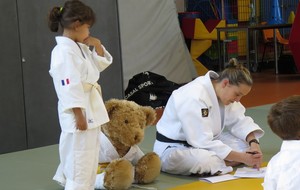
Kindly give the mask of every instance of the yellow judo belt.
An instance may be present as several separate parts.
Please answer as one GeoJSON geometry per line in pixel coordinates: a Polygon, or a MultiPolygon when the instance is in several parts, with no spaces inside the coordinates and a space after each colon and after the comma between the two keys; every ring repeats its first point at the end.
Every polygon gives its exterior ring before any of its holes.
{"type": "Polygon", "coordinates": [[[98,165],[97,174],[99,174],[105,172],[106,167],[107,167],[110,162],[106,162],[104,163],[99,163],[98,165]]]}

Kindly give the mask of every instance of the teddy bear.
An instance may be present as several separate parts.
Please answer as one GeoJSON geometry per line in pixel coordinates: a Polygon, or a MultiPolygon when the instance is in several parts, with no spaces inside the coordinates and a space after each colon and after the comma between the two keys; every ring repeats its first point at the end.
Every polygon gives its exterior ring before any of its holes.
{"type": "Polygon", "coordinates": [[[145,184],[153,182],[160,175],[161,165],[159,156],[153,152],[143,153],[139,147],[138,144],[143,141],[146,127],[153,125],[156,119],[156,112],[151,106],[142,106],[132,101],[116,99],[111,99],[105,102],[105,106],[109,115],[110,121],[102,126],[100,134],[100,141],[99,164],[95,185],[95,189],[127,189],[131,187],[133,183],[136,184],[145,184]]]}

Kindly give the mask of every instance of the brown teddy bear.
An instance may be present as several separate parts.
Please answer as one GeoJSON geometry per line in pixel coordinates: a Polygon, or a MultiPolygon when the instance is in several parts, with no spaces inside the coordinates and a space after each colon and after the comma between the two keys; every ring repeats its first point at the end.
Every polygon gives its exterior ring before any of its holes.
{"type": "Polygon", "coordinates": [[[153,108],[146,106],[141,106],[132,101],[125,100],[111,99],[105,103],[105,104],[110,120],[109,122],[102,126],[102,130],[100,134],[100,141],[99,166],[95,186],[96,189],[128,189],[133,183],[144,184],[153,182],[160,173],[161,165],[160,158],[153,151],[146,154],[144,154],[137,145],[144,139],[144,132],[146,127],[154,124],[156,117],[156,113],[153,108]]]}

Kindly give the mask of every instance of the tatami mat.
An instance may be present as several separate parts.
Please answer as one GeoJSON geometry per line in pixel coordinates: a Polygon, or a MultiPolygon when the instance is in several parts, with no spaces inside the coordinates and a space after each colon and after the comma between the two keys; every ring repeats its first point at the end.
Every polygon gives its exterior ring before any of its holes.
{"type": "MultiPolygon", "coordinates": [[[[0,155],[0,189],[7,190],[60,190],[64,189],[51,180],[54,173],[59,162],[58,151],[58,146],[56,145],[49,146],[23,151],[5,154],[0,155]]],[[[266,117],[271,105],[266,105],[264,106],[260,106],[247,109],[246,115],[252,116],[257,123],[265,130],[266,134],[261,140],[261,143],[264,154],[264,161],[268,161],[280,148],[281,140],[271,132],[267,125],[266,117]]],[[[192,185],[194,189],[205,189],[207,190],[212,189],[216,186],[221,187],[218,189],[226,189],[226,187],[231,187],[229,182],[225,182],[217,184],[205,184],[205,188],[198,187],[199,183],[197,177],[173,175],[162,173],[155,182],[151,184],[142,187],[151,187],[159,189],[168,189],[175,188],[176,190],[181,189],[187,189],[188,185],[192,185]]],[[[153,126],[147,129],[144,141],[140,146],[144,152],[152,151],[152,148],[155,136],[155,127],[153,126]]],[[[245,188],[232,186],[230,189],[234,190],[241,189],[246,190],[245,188]]],[[[245,179],[242,184],[252,183],[252,181],[245,179]]],[[[131,188],[135,190],[139,188],[131,188]]],[[[255,180],[260,182],[262,180],[255,180]]]]}

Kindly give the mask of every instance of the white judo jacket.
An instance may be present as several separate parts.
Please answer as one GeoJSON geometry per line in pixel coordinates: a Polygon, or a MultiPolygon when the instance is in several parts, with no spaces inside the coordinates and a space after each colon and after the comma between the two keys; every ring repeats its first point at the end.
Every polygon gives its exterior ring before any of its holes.
{"type": "MultiPolygon", "coordinates": [[[[207,150],[215,152],[222,160],[232,151],[232,148],[217,139],[225,128],[233,135],[238,138],[245,140],[247,135],[251,132],[255,133],[256,138],[260,138],[264,133],[262,129],[258,125],[254,123],[253,119],[244,115],[245,109],[239,102],[235,102],[224,107],[221,109],[210,78],[217,78],[218,74],[213,71],[209,71],[205,76],[201,76],[189,83],[174,91],[170,97],[161,118],[156,125],[158,132],[168,138],[175,140],[187,141],[187,143],[193,147],[207,150]],[[223,117],[220,111],[224,112],[223,117]]],[[[154,146],[154,151],[161,156],[168,146],[173,146],[169,143],[157,143],[157,146],[154,146]]]]}
{"type": "Polygon", "coordinates": [[[300,164],[300,153],[299,149],[300,145],[300,140],[284,140],[281,146],[280,152],[273,156],[268,164],[266,174],[265,174],[263,186],[264,186],[264,190],[299,190],[300,182],[300,174],[299,170],[300,164]]]}
{"type": "MultiPolygon", "coordinates": [[[[101,132],[100,133],[100,140],[101,138],[99,157],[99,162],[100,164],[107,163],[120,158],[120,157],[117,151],[110,141],[106,136],[106,135],[101,132]]],[[[122,158],[127,160],[131,162],[133,165],[133,166],[137,164],[138,160],[144,156],[144,154],[138,146],[139,145],[135,145],[131,147],[127,154],[123,157],[122,158]]],[[[97,174],[96,178],[95,187],[97,189],[105,189],[104,184],[104,180],[105,172],[101,172],[103,173],[97,174]]]]}
{"type": "Polygon", "coordinates": [[[86,116],[88,128],[95,128],[109,121],[108,117],[101,94],[100,86],[97,82],[100,76],[100,72],[107,68],[112,62],[112,57],[106,49],[102,46],[105,53],[104,57],[98,56],[94,49],[92,52],[87,45],[81,43],[77,43],[66,37],[60,36],[56,38],[57,44],[52,52],[51,66],[49,72],[52,77],[58,98],[58,106],[59,120],[62,130],[66,132],[74,132],[76,129],[76,123],[72,108],[78,107],[82,108],[86,116]]]}
{"type": "MultiPolygon", "coordinates": [[[[100,132],[100,140],[101,138],[99,157],[99,163],[105,163],[113,161],[111,160],[119,159],[120,157],[117,151],[113,145],[103,132],[100,132]]],[[[136,165],[139,159],[143,157],[144,155],[144,154],[138,146],[139,145],[133,145],[128,152],[123,158],[129,161],[134,165],[136,165]]]]}

